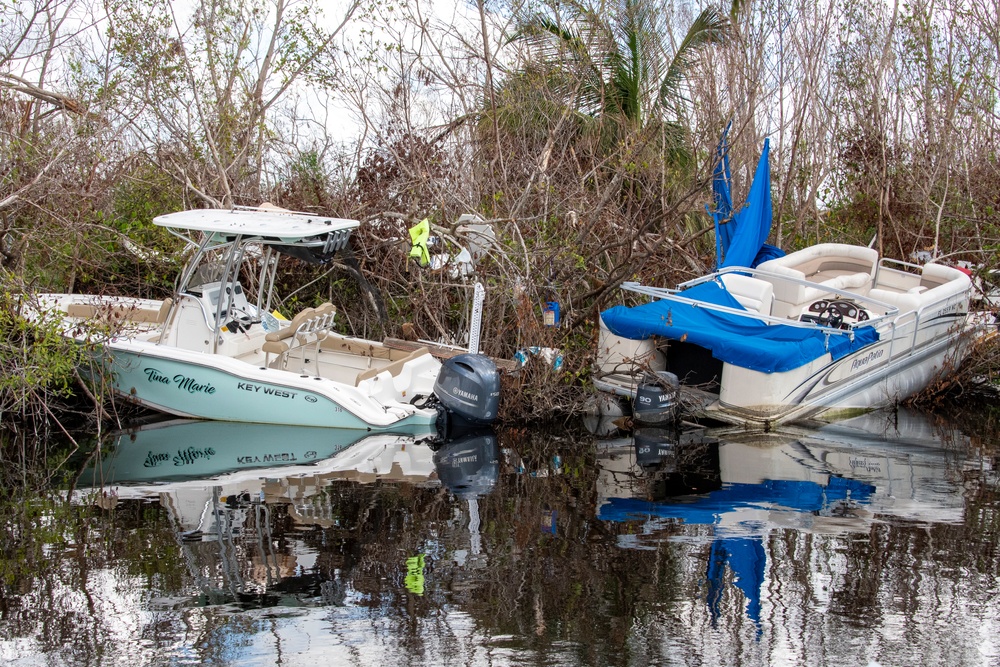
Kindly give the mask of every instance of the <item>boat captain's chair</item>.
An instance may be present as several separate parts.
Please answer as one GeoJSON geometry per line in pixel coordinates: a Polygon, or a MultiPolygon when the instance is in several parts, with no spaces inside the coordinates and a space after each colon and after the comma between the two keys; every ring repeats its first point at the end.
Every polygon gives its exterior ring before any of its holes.
{"type": "MultiPolygon", "coordinates": [[[[295,315],[289,325],[278,330],[267,334],[261,349],[265,354],[265,366],[270,366],[270,358],[272,354],[276,355],[276,362],[284,357],[282,366],[287,363],[287,354],[289,350],[315,344],[317,352],[316,358],[317,376],[318,374],[318,353],[320,342],[328,336],[331,331],[336,313],[336,307],[328,302],[316,308],[307,308],[295,315]]],[[[303,349],[302,363],[304,372],[306,359],[303,349]]]]}

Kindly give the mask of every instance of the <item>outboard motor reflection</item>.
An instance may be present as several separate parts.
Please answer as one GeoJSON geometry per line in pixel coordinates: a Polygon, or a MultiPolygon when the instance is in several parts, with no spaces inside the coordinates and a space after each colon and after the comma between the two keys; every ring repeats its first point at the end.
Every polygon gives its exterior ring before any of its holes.
{"type": "Polygon", "coordinates": [[[634,430],[633,439],[636,459],[636,463],[641,467],[646,468],[659,466],[673,461],[675,456],[678,443],[678,435],[669,429],[642,427],[634,430]]]}
{"type": "Polygon", "coordinates": [[[637,427],[632,434],[632,444],[634,448],[635,463],[641,470],[639,477],[644,481],[646,500],[661,501],[687,495],[705,493],[722,488],[719,463],[719,439],[705,435],[703,428],[683,428],[637,427]]]}
{"type": "Polygon", "coordinates": [[[494,489],[499,476],[499,450],[496,436],[492,430],[482,429],[466,433],[441,445],[435,452],[433,458],[437,474],[442,483],[451,493],[460,498],[473,498],[487,495],[494,489]]]}

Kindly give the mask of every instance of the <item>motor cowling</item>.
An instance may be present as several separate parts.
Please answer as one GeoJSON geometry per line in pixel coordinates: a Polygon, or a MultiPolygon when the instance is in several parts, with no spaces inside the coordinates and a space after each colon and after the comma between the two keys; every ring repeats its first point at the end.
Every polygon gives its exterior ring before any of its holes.
{"type": "Polygon", "coordinates": [[[675,421],[678,415],[679,403],[679,382],[677,376],[672,373],[662,371],[653,376],[645,378],[637,388],[633,403],[633,418],[638,423],[654,425],[669,423],[675,421]]]}
{"type": "Polygon", "coordinates": [[[435,381],[434,394],[448,413],[449,420],[453,421],[455,416],[471,424],[486,425],[493,423],[497,419],[500,393],[500,378],[495,364],[487,356],[476,354],[462,354],[443,361],[440,373],[435,381]]]}

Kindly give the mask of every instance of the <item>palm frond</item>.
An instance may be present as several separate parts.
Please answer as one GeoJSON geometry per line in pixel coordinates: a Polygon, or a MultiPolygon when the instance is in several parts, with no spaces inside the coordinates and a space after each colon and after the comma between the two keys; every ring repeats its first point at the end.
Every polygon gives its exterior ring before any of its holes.
{"type": "Polygon", "coordinates": [[[610,5],[602,4],[599,11],[576,0],[569,0],[562,7],[562,16],[534,13],[522,22],[515,38],[526,40],[536,56],[553,68],[571,72],[575,81],[573,101],[581,111],[592,115],[614,114],[622,117],[634,126],[641,126],[652,116],[651,111],[657,107],[664,108],[681,103],[681,84],[701,51],[710,44],[723,42],[727,37],[731,23],[730,15],[740,10],[743,0],[732,0],[729,14],[713,7],[703,10],[691,25],[676,51],[671,55],[667,50],[665,37],[671,28],[657,3],[647,0],[611,0],[610,5]]]}
{"type": "Polygon", "coordinates": [[[587,47],[579,33],[543,14],[535,14],[521,25],[508,42],[527,40],[533,49],[545,52],[553,48],[559,49],[559,53],[569,53],[577,57],[588,57],[587,47]]]}
{"type": "Polygon", "coordinates": [[[701,51],[708,46],[725,42],[731,25],[729,16],[721,13],[718,9],[711,7],[702,11],[692,24],[671,60],[664,76],[660,83],[658,100],[661,105],[668,106],[677,102],[681,97],[681,84],[686,74],[697,59],[701,51]]]}

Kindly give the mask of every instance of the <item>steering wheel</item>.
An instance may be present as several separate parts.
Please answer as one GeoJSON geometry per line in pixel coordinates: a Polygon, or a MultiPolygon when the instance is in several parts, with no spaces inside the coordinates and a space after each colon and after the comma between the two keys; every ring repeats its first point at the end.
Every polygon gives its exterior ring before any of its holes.
{"type": "Polygon", "coordinates": [[[235,305],[229,308],[229,314],[240,321],[246,323],[253,323],[255,320],[252,314],[243,308],[235,305]]]}
{"type": "Polygon", "coordinates": [[[817,321],[820,325],[827,326],[834,328],[840,328],[844,320],[844,315],[839,306],[840,302],[835,301],[830,303],[818,316],[817,321]]]}

